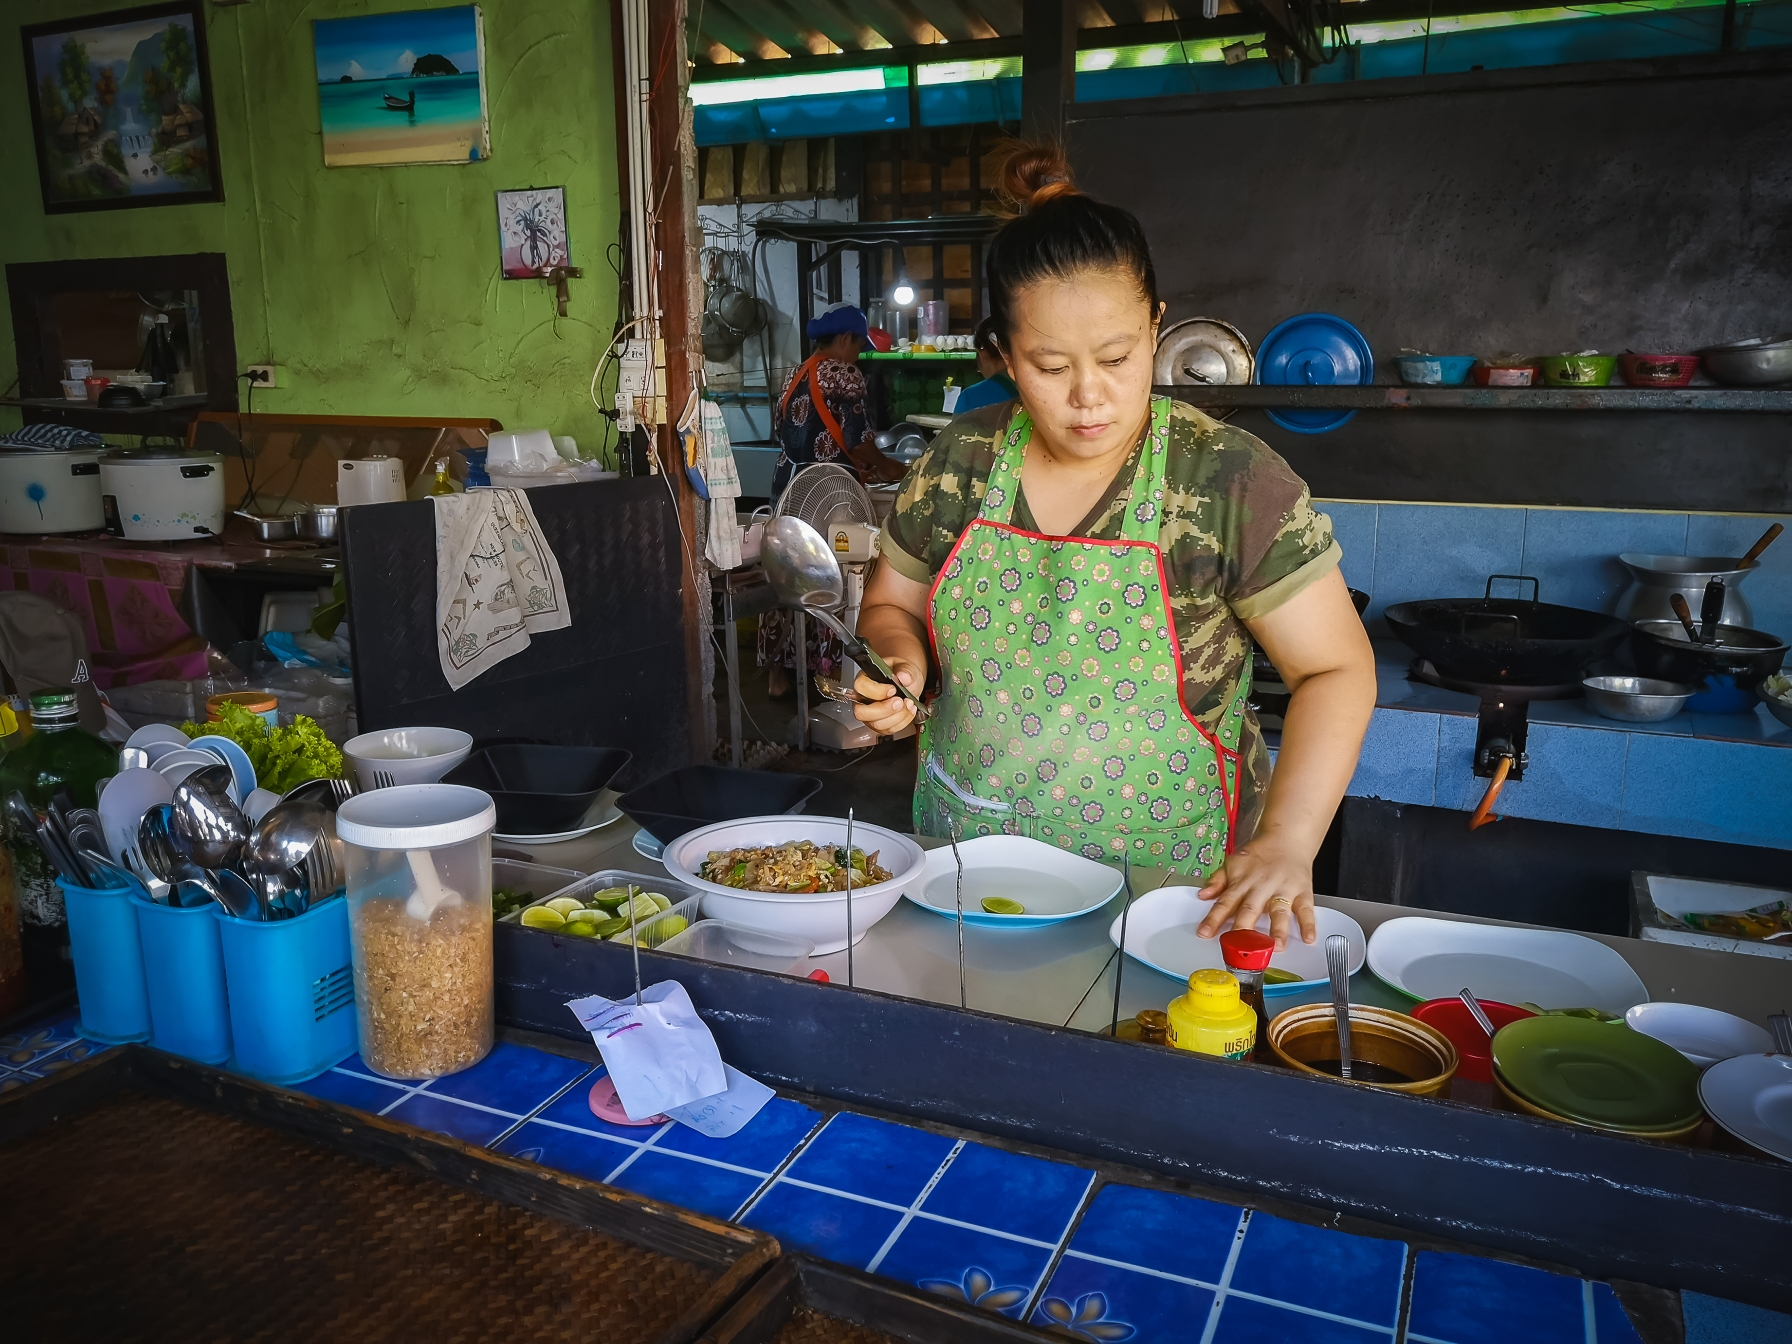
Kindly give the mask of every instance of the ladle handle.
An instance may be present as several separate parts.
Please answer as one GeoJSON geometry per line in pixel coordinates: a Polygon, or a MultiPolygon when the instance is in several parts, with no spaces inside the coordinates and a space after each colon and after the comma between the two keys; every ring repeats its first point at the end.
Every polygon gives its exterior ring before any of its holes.
{"type": "Polygon", "coordinates": [[[1783,525],[1776,522],[1769,527],[1749,551],[1740,560],[1737,569],[1745,569],[1754,563],[1765,550],[1784,530],[1783,525]]]}
{"type": "Polygon", "coordinates": [[[1701,644],[1705,642],[1694,622],[1690,607],[1683,595],[1678,592],[1670,593],[1669,601],[1674,612],[1685,628],[1690,641],[1695,644],[1701,644]]]}

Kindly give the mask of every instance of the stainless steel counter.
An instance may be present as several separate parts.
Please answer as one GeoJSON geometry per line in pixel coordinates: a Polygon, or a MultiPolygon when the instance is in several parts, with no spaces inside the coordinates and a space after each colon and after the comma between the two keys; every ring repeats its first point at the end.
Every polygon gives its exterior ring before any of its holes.
{"type": "MultiPolygon", "coordinates": [[[[984,1012],[1089,1031],[1105,1030],[1113,1014],[1113,982],[1117,957],[1107,933],[1123,902],[1118,896],[1099,912],[1041,929],[1004,931],[965,926],[965,1006],[984,1012]]],[[[1781,961],[1607,935],[1585,934],[1616,949],[1641,977],[1652,999],[1692,1002],[1728,1011],[1756,1022],[1792,1004],[1792,978],[1781,961]]],[[[859,987],[952,1006],[959,1002],[956,922],[902,901],[864,936],[853,952],[853,982],[859,987]]],[[[619,869],[657,876],[665,870],[633,849],[634,823],[625,817],[579,840],[537,847],[494,841],[494,851],[579,870],[619,869]]],[[[1125,1019],[1143,1008],[1160,1008],[1185,991],[1183,984],[1128,958],[1121,974],[1121,1015],[1125,1019]]],[[[1413,915],[1462,922],[1503,922],[1321,895],[1318,901],[1352,915],[1370,936],[1387,919],[1413,915]]],[[[1357,1002],[1402,1009],[1409,1002],[1364,969],[1352,978],[1352,995],[1357,1002]]],[[[1133,869],[1134,896],[1163,885],[1172,876],[1161,869],[1133,869]]],[[[812,959],[835,983],[847,983],[847,953],[812,959]]],[[[1272,1010],[1326,998],[1323,990],[1273,997],[1272,1010]]],[[[929,848],[944,842],[921,838],[929,848]]]]}

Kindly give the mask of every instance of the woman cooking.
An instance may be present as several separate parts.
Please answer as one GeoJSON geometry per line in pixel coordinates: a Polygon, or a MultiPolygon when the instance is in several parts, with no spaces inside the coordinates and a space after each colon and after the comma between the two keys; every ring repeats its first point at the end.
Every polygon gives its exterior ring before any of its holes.
{"type": "MultiPolygon", "coordinates": [[[[882,536],[882,561],[866,591],[857,629],[917,694],[937,665],[939,692],[922,727],[915,818],[922,833],[1017,831],[1092,856],[1174,868],[1215,902],[1197,931],[1211,938],[1229,917],[1248,927],[1267,911],[1279,947],[1297,922],[1303,941],[1314,941],[1312,861],[1350,778],[1376,695],[1371,648],[1338,569],[1341,552],[1303,484],[1261,440],[1151,391],[1154,345],[1162,309],[1143,229],[1131,214],[1077,192],[1057,151],[1023,147],[1004,169],[1004,189],[1020,212],[993,239],[986,270],[997,343],[1019,398],[960,415],[911,468],[882,536]],[[1252,640],[1262,646],[1292,690],[1274,776],[1248,697],[1252,640]]],[[[861,674],[859,717],[884,734],[902,730],[914,717],[911,702],[861,674]]]]}

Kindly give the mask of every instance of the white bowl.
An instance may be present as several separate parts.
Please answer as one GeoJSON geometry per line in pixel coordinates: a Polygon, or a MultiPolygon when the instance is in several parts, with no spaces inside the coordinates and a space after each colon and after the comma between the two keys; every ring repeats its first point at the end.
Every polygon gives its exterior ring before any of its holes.
{"type": "Polygon", "coordinates": [[[341,749],[353,767],[363,790],[375,788],[375,771],[388,774],[395,785],[436,783],[471,754],[473,742],[471,735],[459,730],[437,727],[408,727],[367,732],[350,739],[341,749]]]}
{"type": "MultiPolygon", "coordinates": [[[[798,937],[815,944],[814,956],[823,956],[844,950],[847,944],[846,893],[831,893],[818,900],[813,895],[798,899],[744,899],[742,892],[724,896],[707,889],[701,900],[703,917],[718,919],[755,931],[798,937]]],[[[852,895],[852,943],[857,946],[872,926],[891,912],[903,893],[888,883],[865,889],[876,894],[862,897],[856,887],[852,895]]]]}
{"type": "Polygon", "coordinates": [[[1766,1030],[1752,1022],[1716,1009],[1672,1001],[1657,1001],[1635,1005],[1626,1011],[1625,1020],[1633,1030],[1668,1044],[1702,1070],[1722,1060],[1748,1054],[1773,1054],[1774,1042],[1766,1030]]]}
{"type": "MultiPolygon", "coordinates": [[[[805,814],[766,816],[728,821],[690,831],[667,846],[661,861],[671,876],[704,893],[704,914],[758,930],[803,936],[816,944],[816,956],[843,950],[846,945],[847,908],[845,892],[788,893],[748,892],[699,878],[697,871],[712,850],[774,845],[803,840],[844,846],[847,828],[845,819],[805,814]]],[[[894,873],[891,880],[854,889],[852,896],[853,942],[893,908],[906,890],[921,891],[927,854],[912,838],[866,823],[854,823],[853,846],[867,853],[878,853],[880,865],[894,873]]]]}

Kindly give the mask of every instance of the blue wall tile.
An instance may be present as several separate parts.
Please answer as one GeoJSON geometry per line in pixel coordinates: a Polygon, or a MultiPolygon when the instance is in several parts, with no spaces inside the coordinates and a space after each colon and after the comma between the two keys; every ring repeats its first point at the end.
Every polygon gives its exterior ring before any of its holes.
{"type": "Polygon", "coordinates": [[[1214,1297],[1213,1291],[1183,1282],[1067,1256],[1060,1261],[1030,1320],[1033,1325],[1059,1328],[1058,1332],[1072,1339],[1091,1340],[1104,1338],[1127,1340],[1134,1344],[1186,1344],[1201,1337],[1214,1297]],[[1101,1332],[1100,1325],[1132,1327],[1132,1335],[1113,1329],[1101,1332]]]}
{"type": "Polygon", "coordinates": [[[1213,1344],[1390,1344],[1392,1337],[1390,1333],[1292,1310],[1284,1307],[1240,1297],[1229,1296],[1224,1300],[1213,1344]]]}
{"type": "Polygon", "coordinates": [[[1684,1290],[1681,1295],[1686,1344],[1792,1344],[1792,1317],[1763,1308],[1733,1302],[1684,1290]]]}
{"type": "Polygon", "coordinates": [[[1368,616],[1373,625],[1390,604],[1416,599],[1481,596],[1491,573],[1518,574],[1523,554],[1526,511],[1521,508],[1379,504],[1374,582],[1368,616]]]}
{"type": "Polygon", "coordinates": [[[920,1130],[851,1113],[837,1113],[792,1164],[788,1174],[795,1179],[904,1206],[916,1199],[953,1147],[954,1140],[920,1130]]]}
{"type": "Polygon", "coordinates": [[[1334,537],[1343,549],[1342,571],[1348,586],[1367,592],[1373,592],[1378,504],[1315,500],[1316,508],[1331,519],[1334,537]]]}
{"type": "Polygon", "coordinates": [[[428,1091],[526,1116],[576,1078],[592,1071],[591,1064],[500,1041],[483,1060],[462,1072],[438,1078],[428,1084],[428,1091]]]}
{"type": "Polygon", "coordinates": [[[403,1096],[405,1089],[397,1083],[377,1082],[354,1073],[330,1069],[314,1078],[295,1085],[295,1090],[329,1101],[371,1113],[376,1115],[403,1096]]]}
{"type": "Polygon", "coordinates": [[[581,1133],[533,1121],[524,1125],[497,1146],[498,1151],[588,1180],[603,1182],[655,1131],[650,1128],[639,1132],[639,1142],[625,1142],[591,1133],[581,1133]]]}
{"type": "MultiPolygon", "coordinates": [[[[1528,766],[1523,780],[1506,784],[1494,809],[1497,814],[1571,824],[1615,828],[1621,824],[1626,759],[1630,736],[1623,732],[1532,722],[1527,733],[1528,766]]],[[[1474,776],[1472,769],[1477,728],[1475,719],[1445,717],[1441,725],[1437,775],[1437,806],[1473,810],[1485,792],[1490,780],[1474,776]]]]}
{"type": "Polygon", "coordinates": [[[27,1068],[34,1062],[65,1048],[80,1039],[75,1015],[66,1014],[33,1023],[0,1037],[0,1067],[19,1069],[27,1068]]]}
{"type": "Polygon", "coordinates": [[[1082,1253],[1162,1271],[1212,1284],[1218,1284],[1240,1223],[1241,1209],[1170,1192],[1112,1184],[1103,1187],[1088,1207],[1071,1241],[1071,1248],[1082,1253]]]}
{"type": "Polygon", "coordinates": [[[821,1114],[810,1107],[782,1098],[773,1098],[743,1128],[727,1139],[713,1139],[683,1124],[674,1125],[656,1144],[657,1148],[696,1155],[766,1174],[772,1172],[802,1141],[821,1119],[821,1114]]]}
{"type": "Polygon", "coordinates": [[[1628,571],[1616,557],[1621,553],[1682,554],[1687,532],[1687,515],[1639,512],[1532,508],[1527,510],[1521,572],[1538,577],[1543,602],[1610,613],[1630,580],[1628,571]]]}
{"type": "Polygon", "coordinates": [[[1745,743],[1631,734],[1624,789],[1621,825],[1625,829],[1792,849],[1792,809],[1786,805],[1792,794],[1792,750],[1756,746],[1745,743]]]}
{"type": "Polygon", "coordinates": [[[1093,1178],[1092,1172],[971,1142],[957,1155],[921,1206],[926,1213],[1003,1231],[1056,1245],[1063,1237],[1093,1178]]]}
{"type": "Polygon", "coordinates": [[[1377,708],[1373,714],[1354,775],[1346,791],[1353,796],[1379,798],[1395,802],[1432,805],[1436,797],[1440,715],[1405,710],[1377,708]]]}
{"type": "MultiPolygon", "coordinates": [[[[1397,1324],[1406,1252],[1404,1242],[1358,1236],[1326,1228],[1291,1222],[1259,1212],[1252,1215],[1228,1288],[1390,1328],[1397,1324]]],[[[1224,1313],[1233,1309],[1229,1300],[1224,1313]]]]}
{"type": "Polygon", "coordinates": [[[477,1145],[487,1144],[514,1125],[516,1117],[499,1114],[431,1096],[428,1092],[414,1092],[388,1113],[388,1117],[405,1124],[447,1135],[477,1145]]]}
{"type": "Polygon", "coordinates": [[[872,1265],[873,1272],[919,1286],[926,1291],[1020,1319],[1051,1261],[1053,1250],[1003,1238],[984,1232],[915,1218],[902,1231],[882,1260],[872,1265]]]}
{"type": "Polygon", "coordinates": [[[900,1212],[830,1194],[810,1190],[779,1181],[740,1218],[744,1224],[776,1237],[784,1246],[862,1269],[875,1257],[903,1216],[900,1212]]]}
{"type": "Polygon", "coordinates": [[[1425,1251],[1416,1256],[1408,1334],[1457,1344],[1509,1344],[1518,1339],[1530,1344],[1585,1344],[1585,1318],[1581,1281],[1533,1268],[1464,1255],[1425,1251]]]}
{"type": "Polygon", "coordinates": [[[762,1176],[728,1170],[682,1156],[661,1152],[658,1145],[645,1151],[617,1175],[613,1183],[626,1190],[724,1220],[731,1218],[763,1183],[762,1176]]]}
{"type": "MultiPolygon", "coordinates": [[[[1792,538],[1782,536],[1760,557],[1760,569],[1744,580],[1742,590],[1751,605],[1755,627],[1777,634],[1783,639],[1792,639],[1792,538]]],[[[1689,554],[1738,556],[1745,552],[1773,522],[1780,522],[1792,530],[1792,516],[1772,515],[1726,515],[1694,514],[1689,517],[1687,545],[1689,554]]]]}

